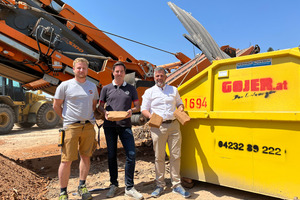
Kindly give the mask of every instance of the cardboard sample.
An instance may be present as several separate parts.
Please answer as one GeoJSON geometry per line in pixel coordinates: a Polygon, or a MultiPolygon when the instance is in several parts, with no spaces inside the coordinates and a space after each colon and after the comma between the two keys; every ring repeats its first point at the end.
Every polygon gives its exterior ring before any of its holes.
{"type": "Polygon", "coordinates": [[[185,111],[181,111],[178,109],[176,109],[174,113],[174,115],[179,122],[183,125],[184,125],[188,122],[190,121],[190,117],[188,115],[185,111]]]}
{"type": "Polygon", "coordinates": [[[159,128],[161,125],[163,121],[163,118],[155,113],[153,113],[152,116],[149,121],[149,126],[159,128]]]}
{"type": "Polygon", "coordinates": [[[126,111],[108,111],[108,120],[111,121],[119,121],[125,119],[128,114],[126,111]]]}

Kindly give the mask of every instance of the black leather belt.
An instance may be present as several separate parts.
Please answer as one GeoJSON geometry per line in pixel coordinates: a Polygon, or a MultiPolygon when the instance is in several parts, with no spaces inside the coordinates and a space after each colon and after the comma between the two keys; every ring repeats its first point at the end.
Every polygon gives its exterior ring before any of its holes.
{"type": "Polygon", "coordinates": [[[166,120],[161,123],[167,123],[168,124],[173,122],[174,121],[176,120],[166,120]]]}
{"type": "Polygon", "coordinates": [[[78,121],[74,123],[86,124],[91,122],[88,120],[84,121],[78,121]]]}

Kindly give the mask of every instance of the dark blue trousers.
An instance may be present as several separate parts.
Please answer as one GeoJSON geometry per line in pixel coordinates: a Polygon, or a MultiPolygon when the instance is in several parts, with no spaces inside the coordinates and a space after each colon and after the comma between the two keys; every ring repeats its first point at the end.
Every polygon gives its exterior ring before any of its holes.
{"type": "Polygon", "coordinates": [[[127,127],[104,127],[104,131],[106,139],[108,155],[108,164],[110,176],[110,181],[112,185],[118,186],[118,174],[117,153],[117,149],[118,135],[120,139],[125,150],[126,155],[125,174],[125,184],[127,189],[131,189],[134,185],[134,181],[135,161],[136,155],[134,138],[133,135],[131,128],[127,127]]]}

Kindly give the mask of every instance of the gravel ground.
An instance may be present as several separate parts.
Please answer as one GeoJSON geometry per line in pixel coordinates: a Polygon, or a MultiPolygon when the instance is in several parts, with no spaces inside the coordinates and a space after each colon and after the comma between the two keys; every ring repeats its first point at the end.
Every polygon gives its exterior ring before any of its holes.
{"type": "MultiPolygon", "coordinates": [[[[31,129],[26,129],[14,128],[11,134],[0,136],[0,154],[0,166],[1,168],[0,195],[2,199],[57,199],[59,190],[57,172],[60,161],[60,150],[57,146],[58,134],[58,128],[47,130],[43,130],[33,126],[31,129]]],[[[137,157],[135,175],[135,188],[143,194],[145,198],[149,200],[151,192],[155,189],[154,155],[147,130],[140,127],[134,127],[137,147],[137,157]]],[[[187,189],[192,195],[190,199],[205,200],[278,200],[274,198],[234,189],[202,182],[194,181],[194,187],[187,189]]],[[[96,151],[92,159],[91,169],[87,179],[87,188],[96,190],[93,194],[94,199],[106,199],[105,195],[109,186],[109,177],[107,165],[107,160],[105,140],[101,131],[101,148],[96,151]]],[[[131,199],[124,196],[124,174],[125,156],[121,144],[118,152],[119,170],[119,178],[120,188],[117,196],[111,199],[131,199]]],[[[81,199],[75,194],[78,183],[78,162],[73,162],[72,169],[68,189],[70,199],[81,199]]],[[[167,169],[166,172],[166,178],[167,186],[163,195],[158,198],[162,200],[173,199],[185,199],[177,194],[172,193],[168,163],[166,160],[167,169]]]]}

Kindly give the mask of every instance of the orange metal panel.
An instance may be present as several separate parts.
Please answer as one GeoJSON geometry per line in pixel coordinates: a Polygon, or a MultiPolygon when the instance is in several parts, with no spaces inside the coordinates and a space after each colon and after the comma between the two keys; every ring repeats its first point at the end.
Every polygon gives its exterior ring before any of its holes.
{"type": "Polygon", "coordinates": [[[134,63],[138,63],[138,60],[137,60],[126,51],[122,48],[105,34],[101,31],[100,30],[96,30],[97,28],[90,22],[70,6],[68,4],[64,4],[63,8],[59,15],[65,18],[87,25],[88,26],[84,26],[79,24],[75,24],[76,27],[83,33],[84,33],[93,39],[95,43],[115,57],[117,58],[121,56],[126,60],[127,58],[133,62],[134,63]],[[94,28],[94,29],[86,27],[89,26],[94,28]]]}

